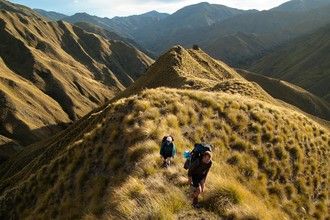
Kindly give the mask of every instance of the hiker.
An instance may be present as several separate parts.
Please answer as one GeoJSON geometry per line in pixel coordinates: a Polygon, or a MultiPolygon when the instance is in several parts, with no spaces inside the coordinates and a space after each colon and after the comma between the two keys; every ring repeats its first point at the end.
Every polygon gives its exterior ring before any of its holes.
{"type": "Polygon", "coordinates": [[[189,169],[188,174],[189,184],[191,185],[192,195],[192,199],[193,199],[192,203],[194,207],[198,207],[198,197],[204,190],[206,178],[210,169],[212,165],[212,154],[210,151],[205,151],[200,159],[196,159],[191,165],[189,169]]]}
{"type": "Polygon", "coordinates": [[[203,143],[198,143],[194,145],[194,149],[191,152],[187,151],[184,152],[184,157],[186,158],[186,162],[184,163],[184,167],[186,170],[189,169],[190,165],[196,160],[201,158],[203,154],[203,153],[207,151],[212,152],[212,145],[203,143]]]}
{"type": "Polygon", "coordinates": [[[174,138],[171,136],[165,136],[162,140],[160,152],[161,157],[163,158],[163,167],[167,167],[170,166],[171,160],[175,156],[176,152],[176,148],[174,142],[174,138]]]}

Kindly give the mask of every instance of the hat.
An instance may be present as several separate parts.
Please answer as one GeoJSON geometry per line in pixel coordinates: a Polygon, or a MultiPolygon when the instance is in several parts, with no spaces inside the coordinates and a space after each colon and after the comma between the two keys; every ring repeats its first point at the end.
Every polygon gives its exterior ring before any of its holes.
{"type": "Polygon", "coordinates": [[[166,141],[171,142],[173,141],[172,137],[170,136],[169,135],[166,139],[166,141]]]}

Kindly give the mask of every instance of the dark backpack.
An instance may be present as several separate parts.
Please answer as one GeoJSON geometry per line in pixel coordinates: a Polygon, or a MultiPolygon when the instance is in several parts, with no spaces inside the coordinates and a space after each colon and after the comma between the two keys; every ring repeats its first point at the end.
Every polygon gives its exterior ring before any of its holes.
{"type": "Polygon", "coordinates": [[[196,144],[195,143],[194,148],[191,152],[191,157],[186,160],[184,164],[184,169],[189,169],[191,164],[195,161],[199,159],[199,161],[204,153],[204,152],[208,151],[212,152],[212,148],[211,145],[207,144],[196,144]]]}
{"type": "Polygon", "coordinates": [[[204,154],[204,152],[208,151],[212,152],[212,148],[211,145],[202,143],[198,143],[200,144],[195,144],[194,147],[193,151],[191,153],[191,162],[193,162],[197,159],[201,159],[203,154],[204,154]]]}

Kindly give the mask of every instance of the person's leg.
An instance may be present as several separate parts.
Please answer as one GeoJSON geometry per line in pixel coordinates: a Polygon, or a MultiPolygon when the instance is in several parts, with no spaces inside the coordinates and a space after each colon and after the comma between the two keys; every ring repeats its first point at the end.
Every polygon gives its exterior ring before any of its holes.
{"type": "Polygon", "coordinates": [[[200,178],[196,176],[193,176],[192,179],[193,185],[195,190],[194,191],[192,196],[193,198],[193,204],[195,207],[198,203],[198,199],[199,195],[200,194],[202,189],[201,188],[200,182],[200,178]]]}
{"type": "Polygon", "coordinates": [[[193,205],[196,206],[198,205],[198,198],[201,192],[201,186],[199,185],[200,186],[196,187],[193,197],[193,205]]]}
{"type": "Polygon", "coordinates": [[[162,158],[163,160],[162,166],[165,167],[167,166],[167,160],[166,162],[167,158],[163,156],[162,158]]]}
{"type": "Polygon", "coordinates": [[[170,166],[171,162],[171,157],[167,157],[169,158],[166,158],[166,162],[167,166],[170,166]]]}

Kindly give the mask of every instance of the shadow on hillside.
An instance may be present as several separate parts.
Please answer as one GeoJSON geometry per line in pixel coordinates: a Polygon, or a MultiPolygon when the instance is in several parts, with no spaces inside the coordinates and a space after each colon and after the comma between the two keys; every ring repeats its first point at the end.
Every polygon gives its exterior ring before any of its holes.
{"type": "MultiPolygon", "coordinates": [[[[37,148],[34,146],[45,146],[38,144],[44,142],[68,128],[71,123],[60,123],[57,124],[46,126],[36,129],[32,129],[32,130],[25,126],[24,132],[19,133],[19,135],[13,135],[9,133],[2,129],[0,129],[0,135],[4,136],[12,140],[4,144],[0,145],[0,164],[3,168],[0,168],[0,177],[2,176],[4,168],[2,164],[8,161],[12,158],[23,157],[33,159],[30,154],[38,155],[38,154],[42,153],[42,148],[37,148]]],[[[25,166],[28,162],[26,158],[23,165],[17,169],[19,170],[25,166]]],[[[20,166],[19,164],[15,164],[15,166],[20,166]]]]}

